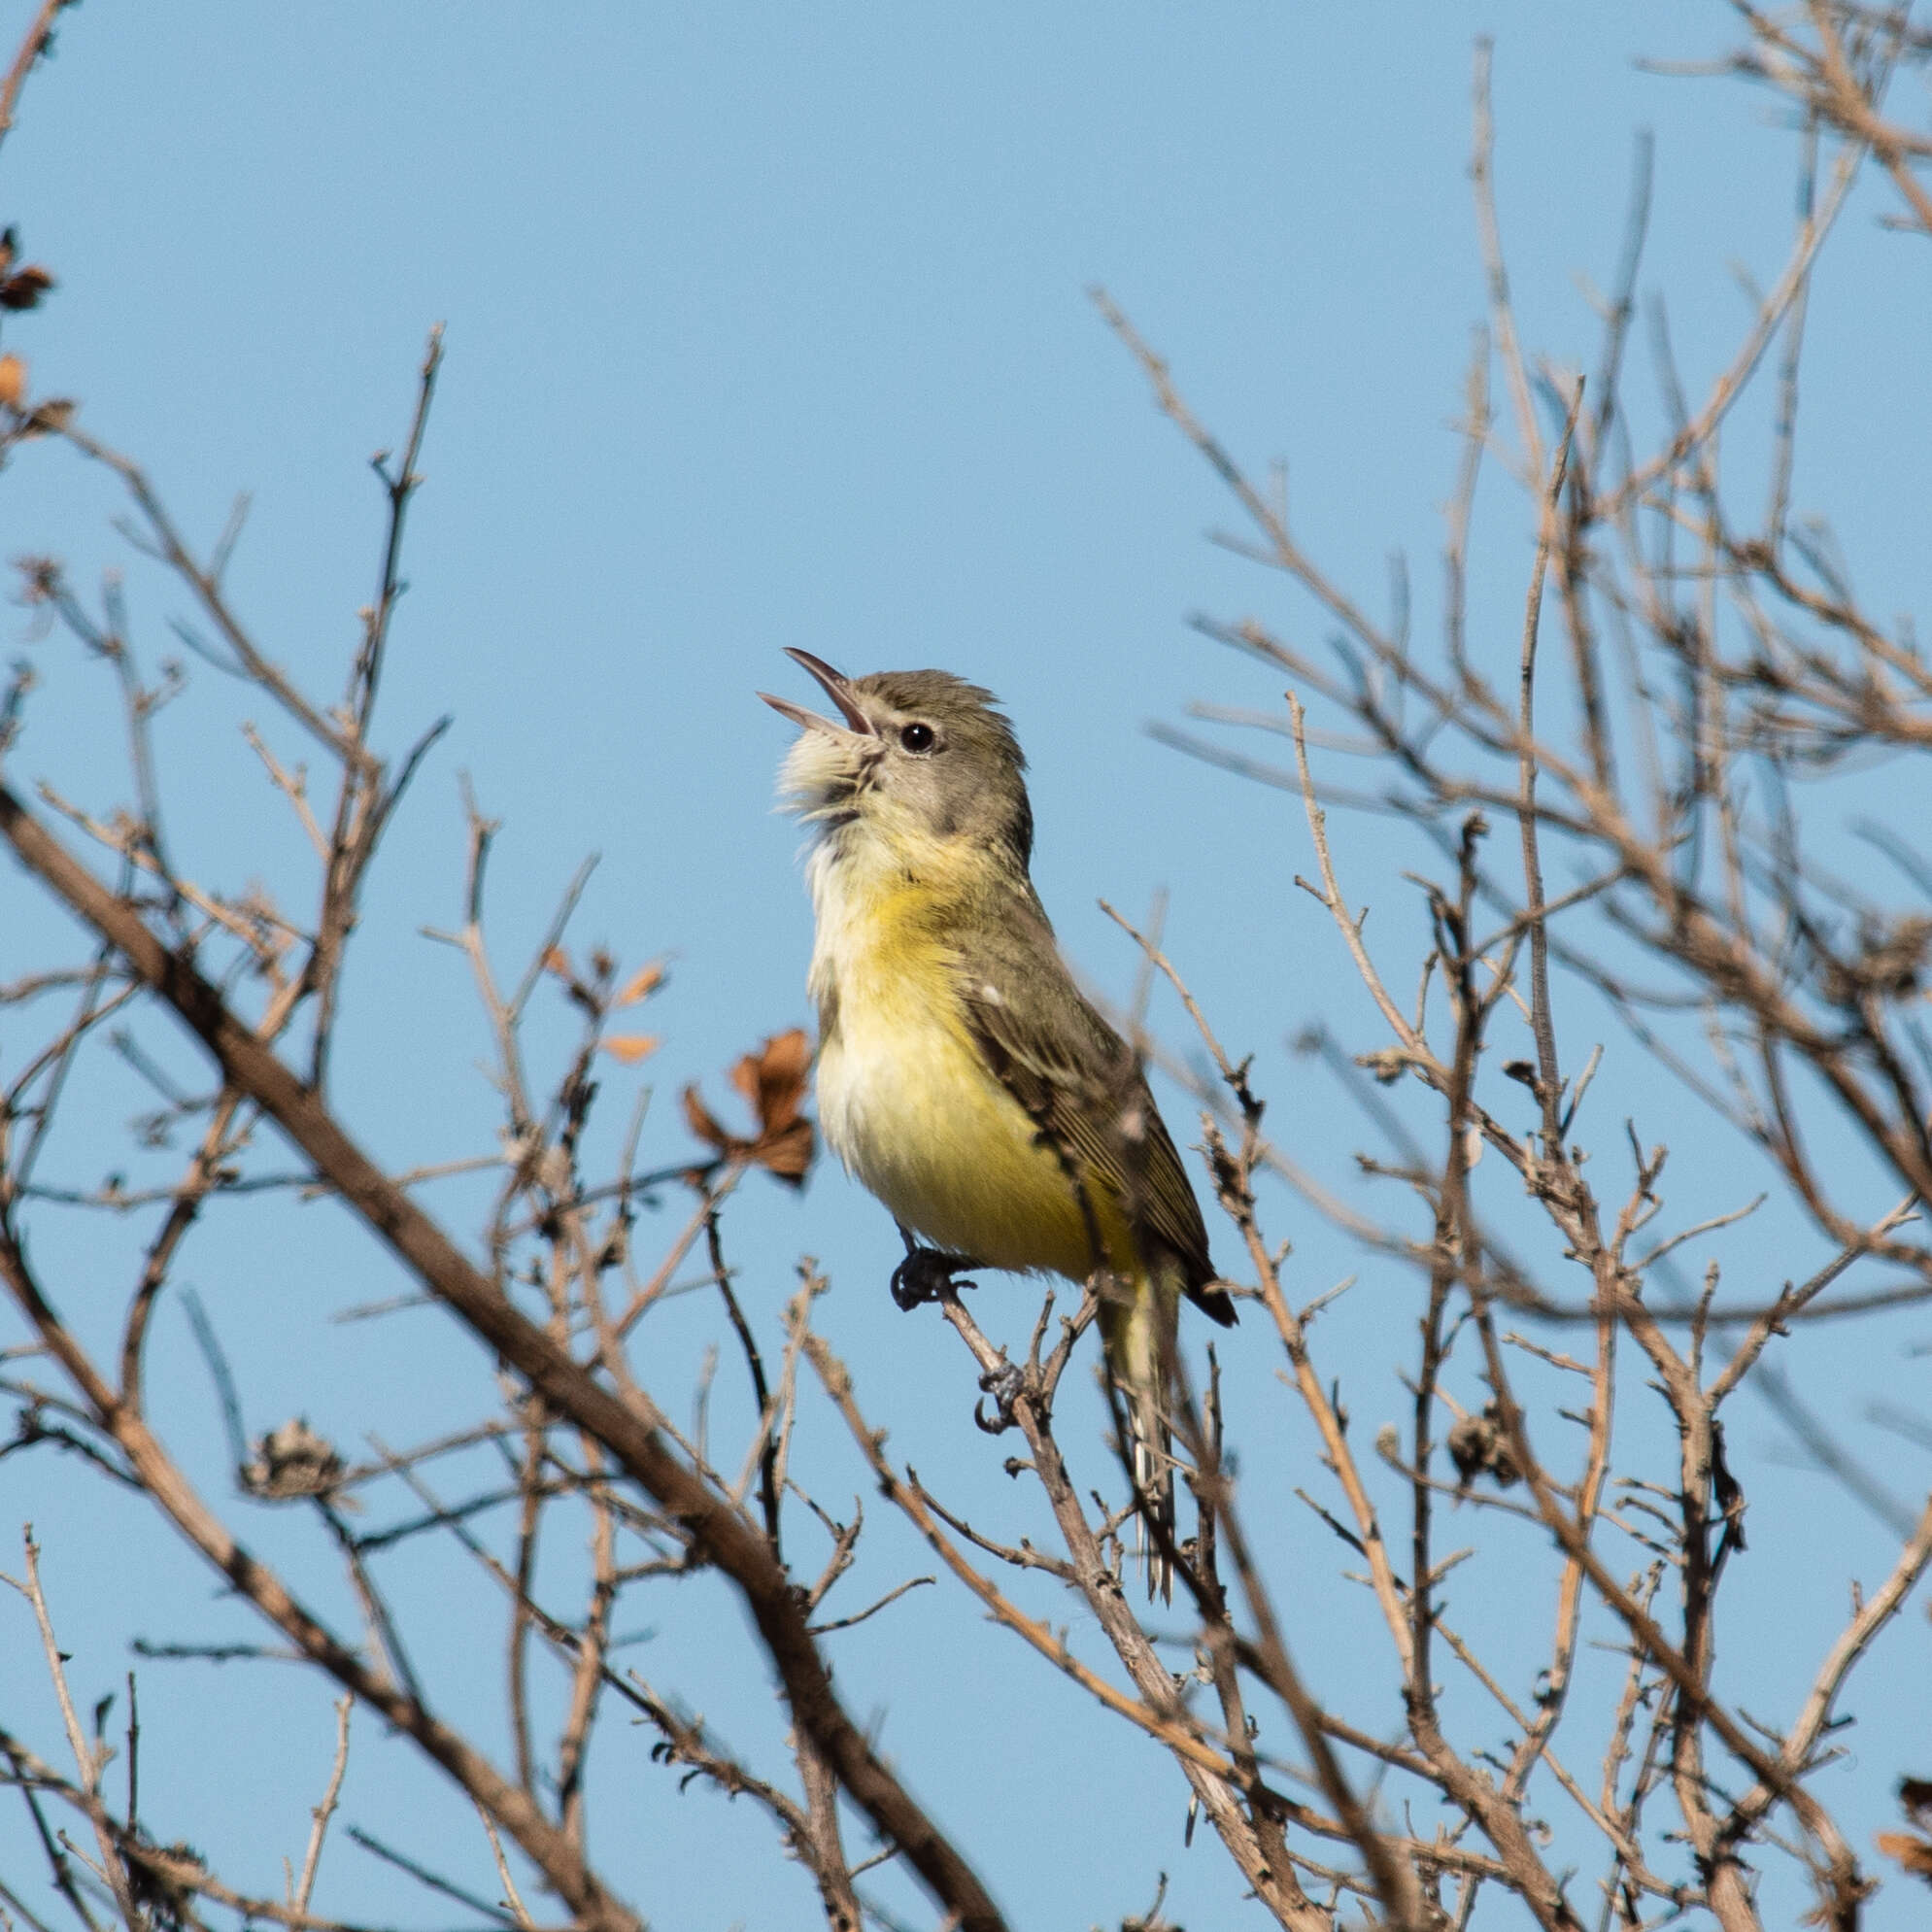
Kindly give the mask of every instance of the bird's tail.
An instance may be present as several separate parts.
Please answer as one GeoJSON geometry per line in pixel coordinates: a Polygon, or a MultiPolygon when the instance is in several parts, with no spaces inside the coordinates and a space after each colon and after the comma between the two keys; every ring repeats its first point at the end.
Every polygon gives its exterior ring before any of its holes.
{"type": "Polygon", "coordinates": [[[1177,1298],[1162,1294],[1162,1283],[1143,1272],[1119,1282],[1116,1294],[1102,1298],[1100,1316],[1107,1371],[1125,1414],[1135,1483],[1143,1505],[1136,1526],[1136,1552],[1144,1569],[1149,1598],[1171,1601],[1171,1564],[1166,1552],[1176,1545],[1176,1517],[1170,1431],[1169,1361],[1177,1318],[1177,1298]]]}

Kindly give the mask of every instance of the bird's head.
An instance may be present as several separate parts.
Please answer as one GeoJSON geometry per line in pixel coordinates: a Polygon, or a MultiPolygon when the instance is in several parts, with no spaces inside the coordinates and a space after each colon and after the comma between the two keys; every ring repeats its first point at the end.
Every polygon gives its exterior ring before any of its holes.
{"type": "Polygon", "coordinates": [[[769,694],[758,695],[803,730],[781,767],[781,787],[789,806],[824,836],[862,826],[907,855],[938,847],[952,857],[971,850],[1026,874],[1034,828],[1023,774],[1026,762],[1010,725],[987,690],[938,670],[885,671],[851,680],[807,652],[791,648],[788,654],[818,682],[839,714],[837,722],[769,694]]]}

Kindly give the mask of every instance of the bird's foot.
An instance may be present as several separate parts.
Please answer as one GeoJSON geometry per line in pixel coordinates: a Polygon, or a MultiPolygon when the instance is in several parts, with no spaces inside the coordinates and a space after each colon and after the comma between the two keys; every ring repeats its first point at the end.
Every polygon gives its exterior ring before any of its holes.
{"type": "Polygon", "coordinates": [[[991,1418],[983,1412],[984,1405],[976,1402],[974,1411],[975,1425],[986,1434],[998,1435],[1015,1426],[1014,1405],[1025,1389],[1027,1377],[1024,1368],[1003,1360],[1000,1366],[980,1376],[979,1387],[993,1399],[994,1410],[991,1418]]]}
{"type": "Polygon", "coordinates": [[[891,1277],[891,1295],[898,1307],[906,1312],[928,1302],[937,1301],[960,1284],[957,1275],[978,1265],[966,1258],[924,1245],[912,1245],[891,1277]]]}

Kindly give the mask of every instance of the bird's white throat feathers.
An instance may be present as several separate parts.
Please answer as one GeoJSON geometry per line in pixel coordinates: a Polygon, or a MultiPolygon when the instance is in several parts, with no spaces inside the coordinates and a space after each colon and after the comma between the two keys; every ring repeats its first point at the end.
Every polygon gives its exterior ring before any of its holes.
{"type": "Polygon", "coordinates": [[[932,891],[922,883],[916,860],[909,864],[906,833],[889,837],[866,814],[857,814],[820,832],[810,851],[805,868],[815,915],[815,935],[807,987],[820,1010],[822,1034],[834,1030],[836,1009],[849,999],[884,999],[897,1006],[894,983],[939,965],[944,951],[931,919],[932,891]]]}

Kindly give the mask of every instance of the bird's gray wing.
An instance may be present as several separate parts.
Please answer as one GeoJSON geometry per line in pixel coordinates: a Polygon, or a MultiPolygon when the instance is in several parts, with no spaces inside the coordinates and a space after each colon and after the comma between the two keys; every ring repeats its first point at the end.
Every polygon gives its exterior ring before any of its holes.
{"type": "Polygon", "coordinates": [[[1237,1319],[1226,1292],[1209,1286],[1215,1278],[1202,1214],[1183,1166],[1132,1050],[1076,988],[1058,954],[1049,924],[1035,908],[1017,903],[999,918],[973,922],[979,930],[959,949],[958,993],[977,1048],[992,1071],[1084,1184],[1104,1187],[1126,1206],[1143,1241],[1178,1261],[1189,1296],[1224,1327],[1237,1319]]]}

